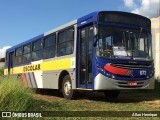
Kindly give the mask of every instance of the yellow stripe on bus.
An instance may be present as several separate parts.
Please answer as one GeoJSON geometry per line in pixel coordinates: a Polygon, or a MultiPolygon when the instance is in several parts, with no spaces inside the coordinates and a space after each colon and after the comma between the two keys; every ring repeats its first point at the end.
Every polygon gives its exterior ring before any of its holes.
{"type": "MultiPolygon", "coordinates": [[[[75,58],[63,58],[65,59],[54,60],[45,62],[35,63],[28,65],[23,66],[15,67],[12,69],[10,69],[10,74],[26,73],[30,72],[41,71],[56,70],[67,69],[76,67],[75,66],[75,58]]],[[[7,75],[8,73],[8,69],[5,69],[4,71],[4,75],[7,75]]]]}
{"type": "Polygon", "coordinates": [[[4,69],[4,75],[7,75],[8,73],[8,69],[4,69]]]}
{"type": "Polygon", "coordinates": [[[56,70],[65,69],[72,68],[71,65],[71,58],[66,58],[64,59],[56,60],[42,63],[42,69],[43,71],[50,70],[56,70]]]}

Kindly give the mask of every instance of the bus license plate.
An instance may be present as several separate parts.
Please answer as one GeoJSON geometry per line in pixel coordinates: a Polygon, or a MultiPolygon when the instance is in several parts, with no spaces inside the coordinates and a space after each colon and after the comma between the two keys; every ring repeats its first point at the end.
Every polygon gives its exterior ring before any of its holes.
{"type": "Polygon", "coordinates": [[[128,85],[131,86],[136,86],[137,84],[137,82],[128,82],[128,85]]]}

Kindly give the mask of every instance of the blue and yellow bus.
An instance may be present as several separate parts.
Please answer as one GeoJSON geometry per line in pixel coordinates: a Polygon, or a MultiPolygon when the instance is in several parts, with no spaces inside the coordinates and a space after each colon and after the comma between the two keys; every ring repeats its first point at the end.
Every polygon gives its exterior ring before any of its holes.
{"type": "Polygon", "coordinates": [[[6,52],[6,58],[4,74],[6,75],[13,74],[20,76],[22,76],[25,86],[30,88],[43,89],[57,89],[61,91],[65,99],[73,99],[79,90],[103,91],[107,97],[113,98],[117,97],[121,90],[154,89],[154,66],[152,56],[151,21],[147,18],[136,14],[117,11],[97,11],[99,12],[94,12],[56,28],[51,30],[31,39],[10,48],[6,52]]]}

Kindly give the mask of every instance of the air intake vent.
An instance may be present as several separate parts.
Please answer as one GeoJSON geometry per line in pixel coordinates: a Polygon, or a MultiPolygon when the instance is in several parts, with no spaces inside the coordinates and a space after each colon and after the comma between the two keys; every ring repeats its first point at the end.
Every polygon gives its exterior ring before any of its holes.
{"type": "Polygon", "coordinates": [[[118,67],[119,68],[132,69],[140,69],[153,67],[150,65],[136,65],[122,64],[111,64],[111,66],[118,67]]]}

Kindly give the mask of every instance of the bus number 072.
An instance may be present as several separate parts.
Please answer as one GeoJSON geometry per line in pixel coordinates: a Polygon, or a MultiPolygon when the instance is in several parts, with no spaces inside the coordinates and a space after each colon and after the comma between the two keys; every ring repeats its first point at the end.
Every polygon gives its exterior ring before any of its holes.
{"type": "Polygon", "coordinates": [[[145,70],[141,70],[140,73],[140,75],[146,75],[146,71],[145,70]]]}

